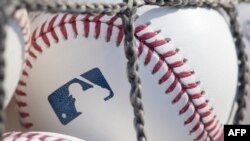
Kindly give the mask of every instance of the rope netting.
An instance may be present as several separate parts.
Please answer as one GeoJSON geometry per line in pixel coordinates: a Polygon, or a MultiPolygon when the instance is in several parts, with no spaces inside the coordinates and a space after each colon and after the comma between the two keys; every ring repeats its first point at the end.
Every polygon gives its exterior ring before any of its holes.
{"type": "Polygon", "coordinates": [[[137,141],[146,141],[147,139],[144,127],[144,114],[141,88],[141,82],[138,71],[139,67],[138,62],[138,53],[134,46],[135,46],[134,39],[134,22],[137,16],[136,13],[137,8],[146,5],[156,5],[162,7],[174,7],[178,8],[189,7],[202,7],[216,9],[216,10],[221,9],[228,15],[230,23],[230,29],[233,37],[237,52],[238,62],[238,81],[237,92],[235,97],[235,101],[238,106],[235,114],[233,118],[233,124],[239,124],[244,118],[244,110],[246,107],[246,95],[249,93],[248,90],[249,69],[247,64],[248,60],[247,54],[245,50],[245,45],[242,38],[243,36],[240,25],[237,18],[238,18],[237,5],[245,2],[250,3],[250,0],[125,0],[121,3],[112,4],[102,3],[85,3],[87,2],[77,3],[68,1],[50,0],[0,0],[0,85],[0,108],[1,112],[0,117],[0,134],[2,134],[4,130],[4,115],[3,110],[4,90],[3,86],[4,74],[4,59],[3,55],[5,47],[5,36],[4,25],[6,24],[7,18],[12,12],[18,9],[23,8],[27,9],[30,12],[45,12],[56,13],[65,12],[73,14],[105,15],[113,16],[115,15],[119,16],[122,20],[125,39],[124,42],[124,50],[127,60],[127,74],[128,80],[131,86],[130,95],[130,101],[134,111],[134,125],[137,135],[137,141]]]}

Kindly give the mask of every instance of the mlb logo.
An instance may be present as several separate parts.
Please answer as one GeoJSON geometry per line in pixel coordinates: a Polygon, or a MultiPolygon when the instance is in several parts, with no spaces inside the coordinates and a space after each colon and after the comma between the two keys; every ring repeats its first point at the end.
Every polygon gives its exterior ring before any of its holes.
{"type": "Polygon", "coordinates": [[[76,118],[82,114],[81,112],[77,111],[77,108],[75,104],[76,100],[80,100],[74,98],[72,93],[70,93],[69,88],[72,85],[76,84],[80,85],[82,90],[84,91],[88,91],[90,89],[95,89],[95,86],[98,86],[109,91],[109,95],[103,99],[106,101],[110,99],[114,96],[114,94],[108,83],[105,78],[101,72],[98,68],[95,68],[91,70],[80,75],[80,77],[81,77],[87,80],[89,82],[86,82],[77,78],[74,78],[66,83],[51,94],[48,96],[48,100],[52,108],[60,121],[63,125],[66,125],[76,118]]]}

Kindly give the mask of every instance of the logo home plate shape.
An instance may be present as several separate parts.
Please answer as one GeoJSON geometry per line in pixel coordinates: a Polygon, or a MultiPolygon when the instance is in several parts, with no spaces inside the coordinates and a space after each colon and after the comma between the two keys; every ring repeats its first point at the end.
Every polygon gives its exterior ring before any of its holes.
{"type": "Polygon", "coordinates": [[[81,115],[81,112],[77,111],[77,108],[75,104],[76,100],[70,93],[69,88],[72,84],[79,84],[84,92],[91,88],[95,89],[95,85],[99,86],[100,87],[109,91],[109,95],[103,99],[106,101],[110,99],[114,96],[114,94],[108,83],[101,72],[99,68],[95,68],[91,70],[80,75],[80,77],[81,77],[87,80],[93,84],[89,84],[89,83],[79,79],[75,78],[69,81],[62,86],[56,90],[51,94],[48,96],[48,100],[57,117],[63,125],[66,125],[76,118],[80,115],[81,115]]]}

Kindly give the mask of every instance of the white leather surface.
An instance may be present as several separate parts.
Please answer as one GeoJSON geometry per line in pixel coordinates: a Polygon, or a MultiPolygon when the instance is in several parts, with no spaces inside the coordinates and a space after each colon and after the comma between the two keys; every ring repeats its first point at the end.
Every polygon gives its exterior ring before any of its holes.
{"type": "MultiPolygon", "coordinates": [[[[122,45],[117,49],[115,42],[118,30],[114,29],[111,42],[106,43],[105,38],[107,26],[104,23],[99,39],[94,39],[94,24],[90,24],[90,31],[89,38],[85,39],[81,35],[74,39],[73,32],[69,33],[69,37],[67,41],[61,39],[59,43],[52,43],[51,47],[44,46],[42,54],[36,53],[39,59],[33,60],[31,58],[32,69],[27,69],[30,76],[21,78],[27,82],[27,88],[19,87],[29,94],[24,99],[29,105],[26,110],[30,113],[30,117],[22,120],[26,122],[31,122],[35,124],[30,130],[51,131],[68,134],[88,140],[120,141],[127,140],[133,141],[136,139],[134,129],[132,124],[133,114],[129,101],[129,84],[128,84],[125,70],[126,59],[125,59],[122,45]],[[111,100],[105,102],[103,99],[106,95],[101,89],[95,89],[86,93],[82,92],[75,98],[78,103],[78,110],[82,112],[81,116],[66,126],[62,125],[51,108],[47,99],[50,94],[66,82],[78,76],[94,67],[98,67],[102,72],[113,90],[115,95],[111,100]]],[[[151,21],[151,29],[154,31],[161,30],[161,35],[172,39],[176,47],[180,49],[180,53],[183,57],[188,59],[188,65],[195,70],[196,79],[201,81],[201,86],[206,92],[205,97],[210,100],[210,104],[214,109],[215,114],[222,124],[226,123],[236,90],[237,76],[237,62],[235,49],[229,29],[223,18],[216,11],[198,8],[194,9],[168,9],[147,7],[139,9],[140,18],[136,22],[136,26],[151,21]]],[[[194,139],[189,135],[187,127],[183,126],[183,119],[178,115],[179,111],[179,107],[171,104],[171,97],[165,94],[166,86],[158,85],[158,76],[153,76],[150,72],[154,64],[150,63],[145,67],[143,58],[140,58],[140,75],[142,80],[146,130],[149,140],[154,140],[161,141],[166,139],[186,141],[194,139]]],[[[37,43],[45,45],[40,38],[37,43]]],[[[66,26],[70,29],[70,24],[66,26]]],[[[60,33],[59,38],[63,38],[60,33]]]]}
{"type": "Polygon", "coordinates": [[[24,59],[24,41],[22,35],[21,29],[17,23],[12,19],[11,19],[5,29],[6,29],[7,36],[6,37],[6,49],[4,54],[6,63],[5,74],[4,86],[6,95],[4,105],[4,107],[6,107],[10,100],[16,88],[18,80],[19,80],[21,68],[22,68],[22,64],[24,59]]]}

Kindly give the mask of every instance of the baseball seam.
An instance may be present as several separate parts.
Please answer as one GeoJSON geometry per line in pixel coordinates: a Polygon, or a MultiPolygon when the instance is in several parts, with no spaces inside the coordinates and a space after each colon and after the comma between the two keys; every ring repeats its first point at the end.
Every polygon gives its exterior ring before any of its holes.
{"type": "Polygon", "coordinates": [[[31,45],[30,42],[31,44],[30,39],[31,41],[30,34],[30,24],[28,18],[28,16],[25,10],[24,12],[22,8],[21,10],[18,10],[13,13],[13,16],[14,18],[17,22],[21,29],[23,35],[24,43],[24,47],[26,51],[31,45]]]}
{"type": "MultiPolygon", "coordinates": [[[[155,31],[150,29],[150,23],[138,25],[135,29],[135,37],[139,45],[138,44],[139,57],[145,59],[144,64],[149,67],[154,75],[160,72],[165,71],[164,75],[159,80],[159,85],[166,85],[166,89],[165,93],[172,99],[172,103],[179,107],[179,115],[184,118],[184,125],[188,127],[190,134],[192,134],[195,140],[206,140],[221,141],[223,137],[223,130],[219,122],[217,121],[215,116],[207,101],[203,95],[204,92],[201,88],[198,81],[196,81],[194,71],[187,65],[186,60],[178,53],[178,49],[175,48],[171,40],[162,37],[160,31],[155,31]]],[[[97,40],[101,32],[101,24],[107,24],[106,41],[110,42],[114,28],[118,28],[118,34],[116,38],[116,43],[118,47],[122,42],[123,38],[122,26],[121,23],[117,22],[118,17],[113,17],[103,20],[101,16],[89,17],[91,16],[73,15],[65,14],[61,16],[56,15],[46,22],[42,24],[40,28],[36,29],[32,34],[31,42],[32,46],[28,51],[28,56],[25,62],[25,67],[23,70],[22,77],[28,78],[30,69],[32,69],[32,62],[38,59],[38,55],[42,54],[44,50],[49,48],[51,44],[51,39],[47,38],[49,33],[55,42],[59,42],[60,40],[58,36],[59,34],[53,29],[60,28],[60,33],[66,41],[70,35],[68,33],[69,30],[74,32],[74,36],[78,36],[80,30],[84,30],[84,35],[86,39],[89,35],[90,29],[90,23],[94,23],[95,25],[94,33],[97,40]],[[36,42],[40,38],[47,47],[45,49],[36,42]],[[78,29],[77,25],[80,21],[83,25],[84,29],[78,29]],[[65,24],[71,24],[70,28],[65,26],[65,24]],[[60,21],[57,25],[56,21],[60,21]]],[[[23,124],[26,128],[31,128],[33,125],[29,117],[28,106],[25,100],[27,93],[21,89],[17,89],[15,95],[20,117],[23,124]]],[[[18,88],[25,87],[27,86],[25,80],[20,79],[18,88]]]]}
{"type": "Polygon", "coordinates": [[[39,141],[70,141],[59,137],[58,137],[42,134],[41,134],[38,132],[22,132],[24,133],[20,132],[7,132],[3,134],[3,138],[4,138],[3,140],[7,139],[10,140],[17,141],[22,139],[22,140],[26,139],[28,141],[36,140],[39,141]]]}

